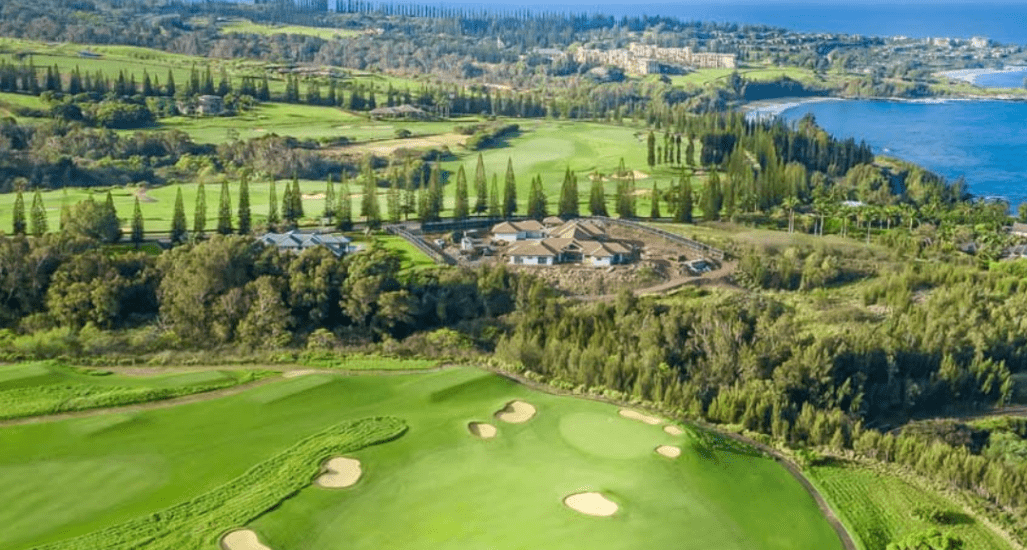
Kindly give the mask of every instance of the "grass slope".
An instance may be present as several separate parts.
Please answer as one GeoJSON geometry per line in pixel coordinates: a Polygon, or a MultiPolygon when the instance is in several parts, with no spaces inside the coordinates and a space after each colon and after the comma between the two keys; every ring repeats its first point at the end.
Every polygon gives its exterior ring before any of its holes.
{"type": "MultiPolygon", "coordinates": [[[[840,548],[838,539],[804,490],[777,463],[699,432],[676,438],[655,427],[618,417],[616,408],[602,403],[538,393],[497,376],[474,369],[457,368],[434,372],[388,376],[313,375],[276,382],[223,399],[120,416],[99,433],[83,429],[97,417],[0,429],[0,499],[16,505],[0,508],[0,549],[20,549],[82,535],[133,520],[216,489],[309,436],[343,421],[386,415],[404,419],[410,430],[396,441],[347,454],[363,461],[364,476],[354,488],[340,491],[308,487],[250,524],[273,549],[450,548],[629,548],[644,540],[653,547],[747,549],[840,548]],[[584,517],[562,506],[565,495],[584,490],[601,490],[622,507],[613,518],[584,517]],[[491,415],[511,399],[524,399],[537,407],[539,413],[530,422],[516,426],[495,421],[491,415]],[[494,440],[482,441],[467,433],[469,421],[495,422],[500,432],[494,440]],[[686,452],[676,461],[656,455],[652,449],[661,444],[681,444],[686,452]],[[58,485],[31,472],[60,472],[58,485]],[[118,472],[120,483],[103,484],[103,472],[118,472]]],[[[220,533],[237,526],[213,522],[204,534],[220,533]]]]}
{"type": "Polygon", "coordinates": [[[885,550],[888,543],[912,534],[935,528],[952,534],[964,540],[967,548],[997,550],[1011,549],[1010,545],[986,527],[964,513],[960,507],[939,495],[915,486],[900,478],[883,474],[856,462],[835,460],[823,465],[811,467],[807,472],[863,550],[885,550]],[[949,525],[941,525],[916,516],[916,510],[932,507],[948,514],[953,519],[949,525]]]}
{"type": "Polygon", "coordinates": [[[117,406],[160,400],[230,387],[265,376],[262,372],[205,371],[143,377],[114,375],[100,376],[87,374],[54,364],[32,363],[0,367],[0,420],[117,406]]]}
{"type": "Polygon", "coordinates": [[[329,40],[359,35],[360,31],[348,29],[291,25],[270,25],[254,23],[247,20],[236,20],[219,27],[223,33],[234,34],[252,34],[267,35],[290,34],[308,36],[329,40]]]}

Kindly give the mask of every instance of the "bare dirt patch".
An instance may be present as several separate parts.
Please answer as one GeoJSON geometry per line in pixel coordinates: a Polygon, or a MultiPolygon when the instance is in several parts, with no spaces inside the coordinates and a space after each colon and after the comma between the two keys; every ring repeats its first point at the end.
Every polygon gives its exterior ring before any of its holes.
{"type": "Polygon", "coordinates": [[[225,550],[271,550],[269,547],[261,543],[258,536],[254,531],[246,529],[241,529],[230,532],[221,539],[221,547],[225,550]]]}
{"type": "Polygon", "coordinates": [[[320,486],[326,488],[344,488],[352,486],[358,481],[362,474],[361,465],[359,460],[343,457],[337,457],[328,461],[324,466],[326,472],[317,478],[316,483],[320,486]]]}
{"type": "Polygon", "coordinates": [[[496,427],[488,423],[470,422],[468,425],[468,431],[473,435],[482,439],[489,439],[493,438],[497,435],[497,431],[496,427]]]}
{"type": "Polygon", "coordinates": [[[316,194],[305,194],[301,195],[303,200],[322,200],[326,198],[326,195],[323,193],[316,194]]]}
{"type": "Polygon", "coordinates": [[[681,454],[681,449],[677,447],[664,445],[656,448],[655,452],[665,457],[670,458],[678,458],[681,454]]]}
{"type": "Polygon", "coordinates": [[[564,504],[570,508],[580,513],[592,516],[605,517],[612,516],[617,512],[619,507],[615,502],[611,501],[598,492],[588,492],[575,494],[568,496],[564,499],[564,504]]]}
{"type": "Polygon", "coordinates": [[[496,412],[495,416],[498,420],[509,423],[523,423],[528,421],[536,414],[536,410],[534,406],[524,401],[515,400],[510,402],[502,409],[496,412]]]}
{"type": "Polygon", "coordinates": [[[313,369],[301,369],[297,370],[292,370],[284,372],[282,376],[285,378],[295,378],[297,377],[320,373],[321,371],[313,369]]]}
{"type": "Polygon", "coordinates": [[[346,156],[361,155],[369,153],[379,156],[386,157],[392,155],[397,149],[438,149],[444,147],[453,147],[461,145],[466,141],[467,136],[455,133],[446,133],[437,135],[413,138],[393,139],[347,145],[330,148],[325,150],[326,153],[346,156]]]}
{"type": "Polygon", "coordinates": [[[668,434],[674,436],[680,436],[685,432],[680,428],[673,425],[668,425],[664,427],[664,431],[668,434]]]}
{"type": "Polygon", "coordinates": [[[658,425],[662,423],[661,419],[656,417],[644,414],[636,411],[625,409],[619,409],[619,415],[629,419],[643,422],[650,425],[658,425]]]}

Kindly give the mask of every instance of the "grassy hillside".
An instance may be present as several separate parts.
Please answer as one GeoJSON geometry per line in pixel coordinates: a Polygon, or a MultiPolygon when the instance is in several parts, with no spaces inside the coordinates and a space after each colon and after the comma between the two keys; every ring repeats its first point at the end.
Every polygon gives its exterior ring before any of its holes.
{"type": "MultiPolygon", "coordinates": [[[[401,418],[410,428],[399,440],[346,454],[362,461],[363,478],[351,489],[336,490],[308,487],[249,525],[273,549],[448,548],[524,547],[609,549],[630,547],[645,539],[652,547],[767,549],[840,548],[837,537],[802,488],[775,462],[706,433],[686,428],[684,436],[669,435],[659,427],[623,418],[612,405],[539,393],[480,370],[457,368],[432,373],[383,376],[342,376],[317,374],[283,380],[230,397],[173,408],[0,429],[0,498],[11,504],[0,509],[0,549],[19,549],[80,535],[137,518],[212,490],[239,477],[250,467],[288,449],[305,437],[347,420],[386,415],[401,418]],[[564,496],[585,490],[600,491],[621,507],[612,518],[582,516],[561,504],[564,496]],[[522,399],[538,408],[535,417],[523,424],[508,424],[492,418],[511,399],[522,399]],[[498,436],[484,441],[467,432],[471,420],[496,424],[498,436]],[[684,453],[671,460],[653,452],[657,445],[678,445],[684,453]]],[[[205,527],[214,535],[240,526],[218,524],[205,527]]]]}

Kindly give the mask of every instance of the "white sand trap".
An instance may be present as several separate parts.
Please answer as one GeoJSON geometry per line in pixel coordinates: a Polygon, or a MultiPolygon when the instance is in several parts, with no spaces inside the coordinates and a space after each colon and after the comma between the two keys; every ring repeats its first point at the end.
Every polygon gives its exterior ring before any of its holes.
{"type": "Polygon", "coordinates": [[[511,401],[502,410],[495,412],[495,417],[501,421],[511,423],[524,423],[531,419],[536,413],[535,407],[528,403],[521,401],[511,401]]]}
{"type": "Polygon", "coordinates": [[[352,486],[358,481],[362,473],[360,461],[352,458],[337,457],[330,460],[324,466],[326,472],[317,478],[316,482],[319,486],[327,488],[344,488],[352,486]]]}
{"type": "Polygon", "coordinates": [[[311,369],[302,369],[298,370],[290,370],[283,373],[283,378],[294,378],[318,373],[322,371],[311,369]]]}
{"type": "Polygon", "coordinates": [[[664,427],[664,431],[668,434],[674,436],[678,436],[683,434],[685,432],[680,428],[673,425],[668,425],[664,427]]]}
{"type": "Polygon", "coordinates": [[[497,430],[495,426],[486,423],[470,422],[468,425],[468,429],[471,434],[483,439],[491,439],[497,435],[497,430]]]}
{"type": "Polygon", "coordinates": [[[661,455],[668,458],[678,458],[681,454],[681,449],[677,447],[664,445],[656,448],[656,452],[661,455]]]}
{"type": "Polygon", "coordinates": [[[602,517],[611,516],[617,512],[618,506],[615,502],[611,501],[598,492],[588,492],[570,495],[564,499],[564,504],[570,508],[580,513],[593,516],[600,516],[602,517]]]}
{"type": "Polygon", "coordinates": [[[241,529],[229,533],[224,536],[221,541],[221,545],[224,550],[271,550],[269,547],[261,543],[257,535],[253,530],[241,529]]]}
{"type": "Polygon", "coordinates": [[[634,411],[626,409],[622,409],[618,412],[622,417],[643,422],[652,425],[657,425],[661,423],[661,419],[634,411]]]}

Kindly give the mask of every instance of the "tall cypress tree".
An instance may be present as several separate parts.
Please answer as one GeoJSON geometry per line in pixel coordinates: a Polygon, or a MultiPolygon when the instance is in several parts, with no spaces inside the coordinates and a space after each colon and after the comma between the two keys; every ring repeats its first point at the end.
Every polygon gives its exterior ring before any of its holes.
{"type": "Polygon", "coordinates": [[[13,221],[12,225],[13,233],[17,235],[24,235],[26,232],[26,216],[24,200],[22,191],[19,189],[17,192],[13,209],[13,221]]]}
{"type": "Polygon", "coordinates": [[[48,231],[48,223],[46,211],[41,194],[40,190],[37,188],[34,194],[30,220],[31,224],[31,231],[34,236],[40,237],[48,231]]]}
{"type": "Polygon", "coordinates": [[[178,187],[176,195],[171,228],[170,235],[172,243],[179,243],[183,241],[186,233],[186,218],[183,195],[180,187],[178,187]]]}
{"type": "Polygon", "coordinates": [[[371,165],[370,160],[365,166],[365,171],[364,175],[365,181],[365,198],[367,206],[367,210],[365,214],[366,220],[369,227],[376,229],[381,226],[381,217],[377,189],[377,178],[371,165]]]}
{"type": "Polygon", "coordinates": [[[563,217],[572,218],[579,216],[577,180],[576,175],[573,174],[568,167],[565,172],[564,180],[561,188],[561,192],[558,210],[558,215],[563,217]]]}
{"type": "Polygon", "coordinates": [[[650,168],[653,168],[656,162],[655,141],[655,137],[654,132],[650,131],[647,137],[647,163],[650,168]]]}
{"type": "Polygon", "coordinates": [[[292,188],[291,184],[287,182],[282,195],[282,199],[281,216],[286,225],[292,226],[295,225],[296,217],[294,210],[294,202],[292,198],[292,188]]]}
{"type": "Polygon", "coordinates": [[[703,198],[703,210],[704,220],[709,221],[718,220],[720,216],[720,212],[722,205],[723,197],[720,185],[720,179],[716,170],[711,170],[704,189],[703,198]]]}
{"type": "Polygon", "coordinates": [[[594,216],[608,216],[608,212],[606,208],[606,202],[603,179],[599,173],[594,173],[592,177],[590,192],[590,198],[589,205],[590,213],[594,216]]]}
{"type": "Polygon", "coordinates": [[[135,201],[131,229],[131,241],[138,249],[144,238],[144,222],[140,204],[139,197],[135,196],[135,201]]]}
{"type": "Polygon", "coordinates": [[[275,230],[280,222],[278,202],[277,203],[276,183],[275,178],[272,176],[269,183],[269,211],[267,219],[267,224],[271,230],[275,230]]]}
{"type": "Polygon", "coordinates": [[[488,185],[486,177],[482,154],[479,153],[476,167],[474,184],[476,193],[476,201],[474,209],[474,213],[481,214],[487,211],[488,205],[488,185]]]}
{"type": "Polygon", "coordinates": [[[338,196],[338,203],[336,209],[336,227],[343,231],[347,231],[351,230],[353,225],[352,218],[352,206],[348,181],[345,172],[343,172],[341,181],[340,192],[338,196]]]}
{"type": "Polygon", "coordinates": [[[302,195],[299,184],[297,175],[294,174],[292,182],[292,188],[291,195],[293,213],[296,220],[302,219],[304,216],[304,210],[302,200],[302,195]]]}
{"type": "MultiPolygon", "coordinates": [[[[122,231],[114,203],[112,194],[109,190],[106,195],[103,212],[103,216],[104,226],[108,228],[106,236],[107,242],[116,242],[120,240],[122,236],[122,231]]],[[[183,211],[183,228],[184,226],[184,209],[183,211]]]]}
{"type": "Polygon", "coordinates": [[[462,164],[458,170],[455,188],[455,197],[453,218],[457,220],[462,220],[467,218],[469,214],[468,191],[465,172],[462,164]]]}
{"type": "Polygon", "coordinates": [[[502,209],[503,207],[503,216],[509,218],[517,211],[517,200],[516,181],[512,163],[512,158],[508,157],[508,164],[504,183],[502,209]]]}
{"type": "Polygon", "coordinates": [[[325,197],[325,205],[323,215],[323,217],[330,221],[334,218],[335,212],[335,202],[336,204],[334,185],[332,176],[329,174],[327,179],[325,197]]]}
{"type": "Polygon", "coordinates": [[[250,206],[250,196],[248,186],[248,173],[244,170],[241,176],[240,183],[238,211],[238,233],[241,235],[247,235],[251,232],[252,226],[252,222],[250,206]]]}
{"type": "Polygon", "coordinates": [[[543,186],[541,176],[538,176],[532,179],[528,201],[528,216],[541,221],[546,215],[546,198],[543,190],[543,186]]]}
{"type": "Polygon", "coordinates": [[[493,173],[490,191],[488,199],[488,216],[492,218],[499,218],[502,214],[502,208],[500,204],[500,198],[498,184],[498,178],[497,174],[493,173]]]}
{"type": "Polygon", "coordinates": [[[651,204],[650,218],[654,220],[660,218],[659,199],[659,191],[656,182],[654,182],[652,191],[651,204]]]}
{"type": "Polygon", "coordinates": [[[202,181],[198,185],[194,210],[193,231],[195,237],[199,238],[203,236],[206,226],[207,211],[205,199],[205,187],[202,181]]]}
{"type": "Polygon", "coordinates": [[[390,186],[387,197],[387,205],[388,219],[390,223],[396,223],[400,221],[402,213],[401,210],[401,202],[400,177],[395,168],[390,175],[390,186]]]}
{"type": "Polygon", "coordinates": [[[224,235],[230,235],[233,231],[232,224],[231,205],[230,192],[227,181],[222,183],[220,196],[218,220],[217,225],[217,233],[224,235]]]}

